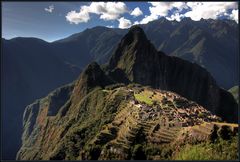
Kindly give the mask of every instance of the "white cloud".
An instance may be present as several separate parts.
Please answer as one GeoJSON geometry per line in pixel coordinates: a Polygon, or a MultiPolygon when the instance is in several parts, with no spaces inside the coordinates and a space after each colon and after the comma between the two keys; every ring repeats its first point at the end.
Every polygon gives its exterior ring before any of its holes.
{"type": "Polygon", "coordinates": [[[85,22],[85,23],[89,21],[90,19],[89,13],[81,9],[81,10],[78,14],[76,11],[72,11],[68,13],[67,13],[66,17],[67,21],[68,21],[72,24],[75,23],[73,24],[77,24],[85,22]]]}
{"type": "Polygon", "coordinates": [[[201,18],[206,19],[210,19],[208,18],[215,19],[216,19],[218,16],[223,15],[227,12],[228,9],[236,9],[238,5],[237,4],[236,2],[188,2],[187,4],[191,9],[191,11],[186,12],[185,15],[186,17],[190,17],[193,20],[197,21],[201,19],[201,18]]]}
{"type": "Polygon", "coordinates": [[[130,20],[123,18],[125,17],[120,17],[122,18],[118,19],[119,23],[119,28],[122,28],[123,29],[131,27],[132,24],[130,20]]]}
{"type": "Polygon", "coordinates": [[[185,8],[189,8],[188,7],[185,2],[148,2],[153,5],[150,7],[149,8],[151,15],[162,16],[167,16],[169,11],[174,8],[175,8],[179,11],[181,11],[185,8]]]}
{"type": "Polygon", "coordinates": [[[137,21],[133,23],[136,24],[145,24],[149,22],[157,19],[160,17],[165,17],[169,20],[174,20],[179,21],[184,17],[189,17],[193,20],[197,21],[201,19],[201,18],[206,19],[212,18],[213,19],[217,19],[219,16],[224,15],[228,15],[230,19],[237,21],[238,13],[238,6],[237,2],[186,2],[148,2],[152,5],[149,7],[150,15],[145,15],[145,16],[141,21],[137,21]],[[231,14],[227,14],[228,9],[233,10],[231,14]],[[184,8],[185,9],[191,10],[184,13],[182,13],[184,8]],[[172,12],[173,10],[171,9],[176,9],[172,12]]]}
{"type": "MultiPolygon", "coordinates": [[[[150,15],[145,15],[143,19],[139,21],[135,21],[133,24],[145,24],[151,21],[156,20],[161,17],[165,17],[169,20],[173,20],[180,21],[184,17],[189,17],[193,20],[197,21],[201,19],[201,18],[206,19],[213,18],[211,19],[216,19],[220,16],[224,15],[229,17],[231,19],[237,21],[238,9],[238,4],[235,2],[148,2],[152,5],[149,7],[150,15]],[[185,13],[183,13],[184,8],[185,9],[189,10],[185,13]],[[229,14],[229,10],[233,12],[229,14]]],[[[71,24],[75,24],[84,23],[88,22],[91,18],[91,14],[99,15],[99,18],[105,21],[115,20],[119,20],[119,26],[124,27],[129,25],[122,25],[125,24],[132,24],[131,21],[126,19],[121,15],[127,13],[135,17],[139,16],[143,14],[143,13],[138,6],[132,11],[128,11],[126,4],[123,2],[93,2],[88,5],[81,6],[80,11],[71,11],[67,13],[66,18],[71,24]]],[[[54,7],[49,6],[49,8],[44,8],[48,12],[53,12],[54,7]]]]}
{"type": "Polygon", "coordinates": [[[48,8],[44,8],[45,11],[51,13],[52,13],[54,9],[54,5],[50,5],[48,8]]]}
{"type": "Polygon", "coordinates": [[[165,18],[171,21],[175,20],[179,22],[180,20],[181,22],[181,19],[185,16],[182,14],[176,13],[172,15],[169,17],[167,17],[165,18]]]}
{"type": "Polygon", "coordinates": [[[114,26],[112,25],[107,25],[106,27],[110,28],[114,28],[114,26]]]}
{"type": "Polygon", "coordinates": [[[144,18],[138,23],[142,24],[146,24],[151,21],[157,20],[159,17],[158,15],[152,14],[148,16],[144,16],[146,17],[144,18]]]}
{"type": "Polygon", "coordinates": [[[137,25],[141,23],[139,21],[135,21],[133,24],[133,25],[137,25]]]}
{"type": "Polygon", "coordinates": [[[139,9],[141,8],[137,7],[131,12],[131,16],[132,15],[136,17],[142,15],[144,13],[139,9]]]}
{"type": "MultiPolygon", "coordinates": [[[[150,15],[146,15],[140,22],[134,22],[136,23],[145,24],[151,21],[157,20],[160,17],[164,17],[168,16],[170,10],[173,10],[171,9],[176,8],[178,13],[179,12],[181,11],[185,8],[189,8],[188,7],[185,2],[149,2],[152,6],[149,7],[150,15]]],[[[177,15],[173,18],[178,19],[177,16],[177,15]]],[[[171,17],[172,16],[168,17],[171,18],[171,17]]]]}
{"type": "Polygon", "coordinates": [[[234,10],[232,10],[232,13],[230,15],[230,19],[235,20],[238,24],[238,9],[234,10]]]}
{"type": "Polygon", "coordinates": [[[88,6],[83,6],[81,7],[79,12],[74,11],[70,11],[67,15],[66,18],[70,23],[74,23],[76,24],[84,22],[88,22],[90,19],[90,18],[89,14],[91,13],[95,14],[100,15],[100,19],[102,19],[106,21],[111,20],[117,20],[120,16],[121,15],[127,12],[128,12],[127,7],[124,2],[93,2],[88,6]],[[72,15],[73,16],[68,16],[68,15],[72,15]]]}

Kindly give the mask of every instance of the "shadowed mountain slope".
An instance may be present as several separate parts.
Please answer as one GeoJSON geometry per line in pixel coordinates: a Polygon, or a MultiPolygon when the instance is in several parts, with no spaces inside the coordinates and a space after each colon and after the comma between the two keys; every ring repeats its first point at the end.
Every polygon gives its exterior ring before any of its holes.
{"type": "MultiPolygon", "coordinates": [[[[157,51],[147,38],[143,30],[137,26],[133,26],[127,34],[123,38],[119,44],[114,55],[111,59],[107,68],[110,74],[110,75],[116,71],[122,71],[130,82],[138,83],[144,85],[149,85],[155,88],[176,92],[181,95],[191,100],[195,101],[217,115],[221,116],[224,120],[237,122],[237,105],[230,93],[218,87],[214,79],[209,72],[198,65],[183,60],[176,57],[170,57],[161,52],[157,52],[157,51]]],[[[118,77],[113,79],[118,80],[118,77]]],[[[115,77],[120,75],[114,75],[115,77]]]]}
{"type": "MultiPolygon", "coordinates": [[[[228,140],[232,144],[226,148],[231,148],[228,158],[235,159],[237,150],[235,139],[237,134],[237,124],[218,123],[222,121],[237,122],[237,105],[232,95],[228,92],[218,87],[215,81],[207,71],[198,65],[188,62],[176,57],[169,56],[157,51],[147,38],[143,30],[138,26],[133,26],[120,42],[114,54],[107,65],[101,67],[95,62],[88,65],[77,80],[71,84],[59,88],[46,97],[36,101],[25,109],[23,124],[25,129],[22,138],[23,144],[17,155],[17,160],[106,160],[117,159],[121,160],[138,159],[157,159],[174,159],[178,154],[181,148],[188,145],[193,146],[200,143],[211,143],[218,148],[218,140],[228,140]]],[[[226,159],[224,152],[220,152],[221,156],[226,159]]],[[[217,159],[222,158],[212,154],[217,159]]]]}
{"type": "MultiPolygon", "coordinates": [[[[67,38],[50,43],[34,38],[15,38],[11,40],[2,39],[3,45],[3,78],[7,78],[3,82],[2,86],[8,89],[4,91],[6,98],[3,98],[3,110],[8,114],[12,114],[16,112],[19,118],[13,119],[15,115],[6,118],[12,121],[12,126],[19,130],[20,116],[23,112],[25,106],[34,100],[47,94],[50,90],[74,80],[79,71],[92,61],[96,61],[99,63],[107,63],[116,49],[121,38],[127,33],[129,29],[112,29],[104,27],[95,27],[73,35],[67,38]],[[12,97],[10,96],[22,96],[20,97],[12,97]]],[[[229,20],[207,20],[193,21],[185,17],[181,22],[173,21],[169,21],[164,18],[141,25],[148,38],[156,48],[171,56],[176,56],[197,64],[207,69],[216,81],[219,86],[228,89],[238,84],[238,26],[236,22],[229,20]]],[[[128,82],[133,76],[133,72],[129,71],[129,77],[126,76],[124,71],[118,68],[111,72],[111,76],[117,77],[119,82],[128,82]]],[[[4,156],[9,152],[13,152],[11,159],[16,149],[11,149],[13,143],[9,143],[5,145],[10,151],[3,152],[4,156]]],[[[180,62],[175,57],[169,58],[159,52],[159,55],[163,58],[160,60],[174,60],[180,62]]],[[[183,91],[184,87],[178,87],[179,91],[183,91]]],[[[168,80],[169,84],[173,84],[173,80],[168,80]]],[[[20,143],[20,139],[15,138],[17,143],[20,143]]],[[[149,64],[150,69],[156,65],[149,64]]],[[[227,93],[224,97],[231,98],[227,93]]],[[[130,70],[127,66],[124,70],[130,70]]],[[[162,80],[159,84],[165,84],[162,80]]],[[[8,138],[9,134],[3,136],[8,138]]],[[[129,59],[127,54],[125,59],[129,59]]],[[[151,80],[154,76],[149,76],[151,80]]],[[[150,57],[148,61],[154,58],[150,57]]],[[[129,68],[132,62],[129,62],[129,68]]],[[[194,66],[195,70],[199,68],[194,66]]],[[[157,87],[161,85],[154,85],[157,87]]],[[[189,96],[192,94],[185,94],[189,96]]]]}
{"type": "MultiPolygon", "coordinates": [[[[164,18],[160,18],[159,20],[153,21],[143,25],[140,25],[145,32],[147,36],[156,48],[158,50],[164,51],[167,55],[176,56],[197,64],[207,69],[221,87],[228,89],[239,83],[238,82],[238,27],[236,22],[231,20],[214,20],[210,19],[206,20],[194,21],[188,18],[184,18],[181,22],[173,21],[169,21],[164,18]]],[[[65,39],[60,40],[53,43],[55,47],[63,49],[57,51],[64,59],[69,59],[69,51],[74,58],[69,61],[79,66],[83,67],[87,65],[89,60],[94,60],[101,64],[107,62],[111,57],[114,52],[121,37],[125,35],[128,29],[112,29],[104,27],[95,27],[73,35],[65,39]],[[74,61],[76,50],[82,49],[82,57],[80,62],[74,61]],[[71,45],[71,49],[67,47],[71,45]],[[66,48],[64,47],[66,43],[66,48]],[[86,60],[85,62],[81,60],[86,60]]]]}
{"type": "Polygon", "coordinates": [[[2,105],[3,137],[3,159],[15,159],[15,155],[21,144],[20,137],[22,133],[22,129],[21,122],[24,109],[28,104],[41,97],[58,87],[64,84],[71,82],[76,78],[80,71],[78,67],[64,62],[56,57],[51,50],[45,50],[49,48],[49,43],[33,38],[17,38],[10,40],[2,40],[2,66],[3,70],[2,79],[2,105]]]}

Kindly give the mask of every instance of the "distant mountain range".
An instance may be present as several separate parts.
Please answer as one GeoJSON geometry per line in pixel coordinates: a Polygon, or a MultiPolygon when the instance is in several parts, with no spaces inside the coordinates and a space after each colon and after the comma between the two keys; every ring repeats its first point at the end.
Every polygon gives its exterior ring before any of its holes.
{"type": "MultiPolygon", "coordinates": [[[[207,69],[213,76],[221,87],[228,89],[238,84],[238,25],[235,21],[229,20],[213,20],[211,19],[207,20],[193,21],[188,18],[184,18],[181,22],[173,21],[169,21],[164,18],[160,18],[160,19],[141,26],[149,39],[157,49],[166,53],[172,56],[176,56],[198,64],[207,69]]],[[[121,38],[129,29],[114,29],[103,27],[95,27],[61,40],[52,43],[55,49],[61,48],[61,50],[56,51],[59,55],[82,68],[88,63],[88,60],[94,60],[101,64],[107,62],[112,55],[117,45],[121,38]],[[77,62],[71,59],[75,55],[79,56],[78,52],[81,48],[81,54],[85,56],[80,59],[82,60],[77,62]],[[69,56],[70,52],[71,56],[69,59],[65,56],[69,56]]]]}
{"type": "MultiPolygon", "coordinates": [[[[101,27],[98,26],[73,35],[67,38],[50,43],[34,38],[16,38],[9,40],[2,39],[3,51],[3,99],[2,105],[3,111],[3,118],[4,130],[3,139],[7,139],[3,144],[3,159],[13,159],[20,145],[21,125],[22,115],[25,107],[36,99],[42,97],[52,90],[60,86],[75,80],[77,76],[86,65],[92,61],[96,61],[101,64],[105,64],[109,61],[117,47],[120,40],[128,31],[128,29],[121,29],[101,27]]],[[[168,55],[179,57],[202,66],[209,71],[219,86],[228,89],[238,84],[238,26],[236,22],[229,20],[208,20],[192,21],[191,19],[185,18],[180,22],[166,20],[165,17],[141,26],[145,32],[147,37],[153,44],[157,50],[162,51],[168,55]]]]}
{"type": "MultiPolygon", "coordinates": [[[[195,146],[195,144],[212,142],[215,147],[221,147],[217,141],[231,139],[227,141],[236,148],[237,144],[233,142],[237,134],[237,124],[230,124],[225,122],[237,123],[238,115],[238,106],[233,96],[227,91],[219,87],[210,73],[198,65],[173,56],[168,56],[164,53],[157,51],[153,45],[147,38],[143,30],[138,26],[133,26],[118,44],[117,48],[107,64],[100,66],[94,61],[84,69],[78,79],[71,84],[60,87],[45,97],[34,102],[25,109],[23,121],[24,131],[22,135],[23,144],[17,155],[17,160],[110,160],[114,159],[123,160],[138,159],[145,160],[175,159],[179,152],[185,145],[195,146]],[[165,150],[165,154],[155,150],[165,150]],[[145,151],[150,147],[153,151],[145,151]]],[[[236,159],[237,148],[232,150],[227,146],[229,159],[236,159]]],[[[223,157],[225,153],[221,149],[218,153],[223,157]]],[[[215,159],[222,159],[211,152],[215,159]]]]}

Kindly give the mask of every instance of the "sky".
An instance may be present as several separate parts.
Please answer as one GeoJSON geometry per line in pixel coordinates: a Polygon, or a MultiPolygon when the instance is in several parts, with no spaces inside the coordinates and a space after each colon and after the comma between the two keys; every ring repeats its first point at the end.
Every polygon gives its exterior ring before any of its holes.
{"type": "Polygon", "coordinates": [[[236,21],[238,24],[238,6],[237,2],[149,2],[144,2],[2,2],[2,38],[9,39],[16,37],[36,37],[44,40],[50,42],[69,36],[72,34],[80,32],[88,28],[91,28],[97,26],[105,26],[111,28],[128,28],[136,24],[145,24],[163,17],[171,21],[180,21],[185,17],[189,17],[195,21],[199,21],[201,18],[206,19],[230,19],[236,21]]]}

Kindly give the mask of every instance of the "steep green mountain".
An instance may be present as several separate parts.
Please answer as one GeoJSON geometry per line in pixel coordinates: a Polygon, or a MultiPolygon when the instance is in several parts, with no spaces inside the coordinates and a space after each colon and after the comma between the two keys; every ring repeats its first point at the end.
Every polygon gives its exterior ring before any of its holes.
{"type": "MultiPolygon", "coordinates": [[[[203,19],[199,21],[193,21],[188,18],[184,18],[181,22],[173,21],[169,21],[164,18],[160,18],[159,20],[153,21],[147,24],[141,25],[147,36],[158,50],[164,51],[166,54],[179,57],[202,66],[210,72],[220,86],[226,89],[228,89],[239,83],[238,82],[238,46],[238,26],[236,22],[229,20],[215,20],[209,19],[207,20],[203,19]]],[[[81,67],[86,66],[89,62],[89,60],[94,60],[100,63],[106,63],[112,55],[117,45],[121,38],[129,29],[111,29],[104,27],[95,27],[73,35],[65,39],[54,42],[53,45],[63,49],[56,52],[61,54],[67,60],[70,52],[73,56],[80,48],[84,56],[81,57],[81,61],[74,61],[75,56],[69,61],[81,67]],[[65,47],[69,50],[64,50],[65,44],[69,44],[72,48],[65,47]]]]}
{"type": "MultiPolygon", "coordinates": [[[[116,49],[120,40],[128,31],[128,29],[112,29],[98,26],[73,35],[67,38],[50,43],[34,38],[15,38],[11,40],[6,40],[2,39],[3,45],[3,64],[8,65],[3,67],[3,78],[9,79],[3,82],[3,87],[8,87],[9,91],[4,91],[7,97],[3,99],[3,109],[5,120],[11,120],[12,125],[10,129],[15,128],[20,131],[20,117],[24,110],[25,106],[35,100],[45,95],[57,87],[74,80],[79,71],[92,61],[95,61],[101,64],[108,62],[116,49]],[[19,118],[15,118],[15,111],[19,118]],[[17,59],[22,63],[16,63],[17,59]],[[18,96],[13,98],[10,96],[18,96]],[[8,75],[12,75],[10,78],[8,75]]],[[[164,18],[160,19],[141,26],[149,39],[157,49],[162,51],[168,55],[179,57],[202,66],[213,76],[219,86],[228,89],[238,84],[238,26],[236,22],[228,20],[207,20],[193,21],[185,17],[181,22],[173,21],[169,21],[164,18]]],[[[4,158],[10,157],[7,155],[10,151],[12,160],[17,150],[13,142],[7,142],[6,147],[9,147],[3,153],[4,158]]],[[[3,131],[8,133],[3,137],[7,139],[13,133],[6,130],[9,126],[5,126],[3,131]]],[[[16,143],[20,144],[20,138],[13,136],[16,143]]],[[[229,98],[229,94],[222,94],[223,98],[229,98]]],[[[126,82],[127,78],[122,77],[120,81],[126,82]]]]}
{"type": "Polygon", "coordinates": [[[230,89],[229,90],[229,91],[234,97],[237,103],[239,103],[239,86],[235,86],[230,89]]]}
{"type": "Polygon", "coordinates": [[[199,66],[175,57],[168,56],[161,52],[157,52],[153,45],[149,42],[143,30],[135,25],[122,39],[108,64],[101,67],[95,62],[88,65],[77,80],[71,84],[58,88],[47,96],[34,102],[25,109],[23,121],[24,131],[22,137],[22,146],[17,155],[17,160],[109,160],[116,159],[120,160],[135,159],[161,160],[172,159],[184,159],[199,158],[203,151],[193,157],[186,154],[187,150],[196,147],[200,149],[207,148],[212,150],[207,159],[229,159],[234,160],[238,158],[236,138],[238,125],[223,122],[235,122],[237,117],[236,113],[237,109],[236,104],[231,94],[219,88],[209,73],[199,66]],[[227,154],[224,150],[230,150],[227,154]],[[227,148],[222,149],[223,145],[227,148]]]}
{"type": "Polygon", "coordinates": [[[155,88],[160,89],[177,92],[179,94],[191,100],[195,101],[217,115],[221,116],[224,120],[237,122],[237,115],[233,116],[232,114],[237,114],[237,105],[230,93],[218,87],[215,81],[209,72],[197,65],[183,60],[176,57],[171,57],[167,56],[162,52],[158,52],[147,38],[143,30],[140,27],[136,26],[131,28],[129,32],[125,35],[119,44],[116,52],[111,59],[107,68],[110,76],[116,80],[120,78],[126,78],[126,83],[131,82],[138,83],[142,85],[149,85],[155,88]],[[122,75],[118,75],[120,70],[122,75]]]}
{"type": "Polygon", "coordinates": [[[50,47],[48,43],[38,39],[32,38],[18,38],[10,40],[2,40],[2,68],[3,72],[2,77],[2,86],[1,90],[2,96],[1,101],[2,114],[3,138],[2,142],[3,150],[3,159],[14,159],[21,144],[22,125],[20,124],[22,120],[22,115],[26,106],[38,98],[42,97],[61,85],[71,82],[76,78],[80,71],[78,67],[66,63],[59,59],[50,51],[45,50],[50,47]]]}
{"type": "Polygon", "coordinates": [[[2,39],[3,55],[2,59],[3,63],[3,94],[2,98],[3,118],[3,142],[3,159],[15,159],[17,151],[21,144],[21,136],[22,128],[21,124],[22,119],[22,115],[26,106],[35,100],[46,95],[51,91],[56,88],[67,83],[71,82],[76,79],[81,70],[80,69],[94,59],[98,60],[95,55],[98,53],[104,57],[104,53],[109,51],[113,48],[112,43],[120,36],[114,34],[117,32],[111,32],[104,27],[97,27],[92,30],[87,30],[70,38],[72,41],[60,41],[52,43],[49,43],[39,39],[33,38],[16,38],[9,40],[2,39]]]}

